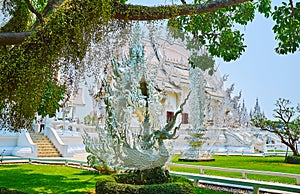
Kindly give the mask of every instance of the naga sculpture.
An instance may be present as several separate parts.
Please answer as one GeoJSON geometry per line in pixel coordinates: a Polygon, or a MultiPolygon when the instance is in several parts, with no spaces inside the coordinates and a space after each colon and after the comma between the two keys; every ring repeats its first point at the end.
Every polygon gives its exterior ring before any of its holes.
{"type": "Polygon", "coordinates": [[[92,166],[99,170],[112,171],[119,169],[124,169],[141,170],[162,167],[168,161],[170,154],[163,141],[176,138],[176,133],[180,126],[176,126],[176,119],[182,112],[188,98],[189,94],[179,108],[172,119],[164,126],[161,125],[160,117],[162,113],[162,100],[164,96],[163,91],[157,90],[155,84],[155,73],[151,73],[152,69],[145,64],[144,48],[141,44],[141,35],[137,33],[132,41],[128,56],[120,62],[116,60],[112,61],[112,74],[110,78],[110,83],[105,86],[106,96],[104,100],[106,107],[106,121],[104,127],[97,126],[97,137],[92,137],[85,133],[83,137],[87,152],[92,153],[88,157],[88,163],[92,166]],[[140,122],[138,127],[132,126],[133,120],[140,122]]]}

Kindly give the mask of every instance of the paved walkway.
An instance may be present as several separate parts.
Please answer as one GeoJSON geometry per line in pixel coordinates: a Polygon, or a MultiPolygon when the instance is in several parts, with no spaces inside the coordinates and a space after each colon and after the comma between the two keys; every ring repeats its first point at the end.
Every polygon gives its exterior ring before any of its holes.
{"type": "Polygon", "coordinates": [[[88,157],[89,153],[82,153],[80,154],[76,154],[72,157],[60,157],[62,158],[71,159],[72,160],[76,160],[80,161],[87,162],[87,155],[88,157]]]}

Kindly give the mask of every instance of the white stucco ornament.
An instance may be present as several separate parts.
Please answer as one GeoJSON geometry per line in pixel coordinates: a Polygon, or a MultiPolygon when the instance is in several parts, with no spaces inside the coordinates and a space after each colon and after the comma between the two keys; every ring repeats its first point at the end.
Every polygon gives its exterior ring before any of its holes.
{"type": "Polygon", "coordinates": [[[141,170],[164,166],[169,158],[170,154],[165,145],[164,140],[175,139],[176,133],[180,126],[176,126],[176,118],[182,113],[184,104],[185,104],[189,95],[181,105],[173,117],[165,126],[161,126],[159,117],[162,113],[162,100],[164,96],[163,92],[157,89],[155,83],[155,74],[149,65],[145,65],[144,49],[141,43],[141,35],[136,33],[129,49],[129,55],[120,62],[115,59],[112,63],[113,69],[109,84],[105,85],[106,91],[106,96],[104,100],[106,107],[106,119],[105,126],[97,128],[98,137],[92,137],[85,133],[84,140],[87,152],[92,154],[87,158],[90,165],[102,170],[129,169],[141,170]],[[140,121],[138,127],[132,127],[133,119],[140,121]]]}

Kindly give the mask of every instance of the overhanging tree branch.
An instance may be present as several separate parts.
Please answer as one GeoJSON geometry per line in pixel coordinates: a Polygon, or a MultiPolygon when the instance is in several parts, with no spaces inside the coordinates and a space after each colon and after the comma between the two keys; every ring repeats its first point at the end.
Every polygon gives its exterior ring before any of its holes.
{"type": "Polygon", "coordinates": [[[227,6],[231,6],[247,2],[254,1],[252,0],[215,0],[208,3],[198,4],[175,5],[159,6],[156,7],[152,6],[145,6],[126,4],[121,4],[115,3],[115,13],[114,18],[118,19],[131,20],[145,21],[156,20],[168,19],[172,18],[176,16],[190,15],[201,14],[211,12],[227,6]]]}
{"type": "Polygon", "coordinates": [[[64,1],[60,0],[49,0],[47,4],[42,13],[43,18],[45,16],[54,9],[55,6],[58,6],[64,1]]]}
{"type": "MultiPolygon", "coordinates": [[[[49,13],[57,6],[58,6],[64,2],[61,0],[48,0],[48,2],[41,14],[42,19],[43,18],[49,13]]],[[[40,26],[41,21],[40,20],[36,20],[36,21],[33,26],[32,29],[35,29],[39,24],[40,26]]]]}
{"type": "MultiPolygon", "coordinates": [[[[123,4],[116,2],[114,4],[114,14],[111,16],[116,19],[128,20],[145,21],[156,20],[169,19],[177,16],[190,15],[201,14],[211,12],[227,6],[237,5],[242,3],[251,1],[253,0],[215,0],[205,4],[192,4],[180,5],[154,6],[143,6],[139,5],[123,4]]],[[[22,43],[27,37],[31,35],[31,32],[22,32],[18,33],[7,32],[3,33],[0,33],[0,45],[13,45],[22,43]]],[[[44,10],[41,16],[45,16],[49,11],[53,10],[55,5],[60,4],[60,0],[50,0],[44,10]]]]}
{"type": "Polygon", "coordinates": [[[26,38],[32,34],[32,32],[21,32],[17,33],[11,32],[3,32],[5,33],[0,33],[0,45],[14,45],[22,43],[26,38]]]}
{"type": "Polygon", "coordinates": [[[33,7],[29,0],[25,0],[25,2],[27,5],[29,10],[36,15],[36,16],[39,21],[39,23],[42,23],[43,22],[43,18],[41,14],[33,7]]]}
{"type": "Polygon", "coordinates": [[[182,4],[186,4],[186,1],[185,0],[181,0],[182,4]]]}

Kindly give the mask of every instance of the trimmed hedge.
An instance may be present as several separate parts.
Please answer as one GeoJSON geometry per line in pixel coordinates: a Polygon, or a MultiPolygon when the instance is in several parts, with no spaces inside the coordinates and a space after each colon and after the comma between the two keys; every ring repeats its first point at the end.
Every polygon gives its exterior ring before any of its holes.
{"type": "Polygon", "coordinates": [[[126,184],[118,183],[117,180],[116,175],[113,175],[109,176],[102,176],[100,180],[96,183],[96,193],[99,194],[130,194],[134,193],[143,194],[164,194],[168,193],[177,194],[187,194],[194,193],[193,190],[193,186],[191,182],[187,179],[180,177],[172,176],[171,181],[173,182],[167,183],[158,184],[146,185],[140,185],[126,184]]]}
{"type": "Polygon", "coordinates": [[[291,164],[300,164],[300,156],[288,156],[285,158],[285,162],[291,164]]]}
{"type": "Polygon", "coordinates": [[[9,189],[5,188],[0,188],[0,194],[27,194],[27,193],[16,190],[9,189]]]}
{"type": "Polygon", "coordinates": [[[165,170],[160,167],[155,168],[142,170],[130,171],[126,173],[122,174],[118,174],[114,176],[114,177],[118,183],[130,184],[139,185],[145,185],[158,184],[167,183],[171,182],[171,178],[168,171],[165,170]]]}

